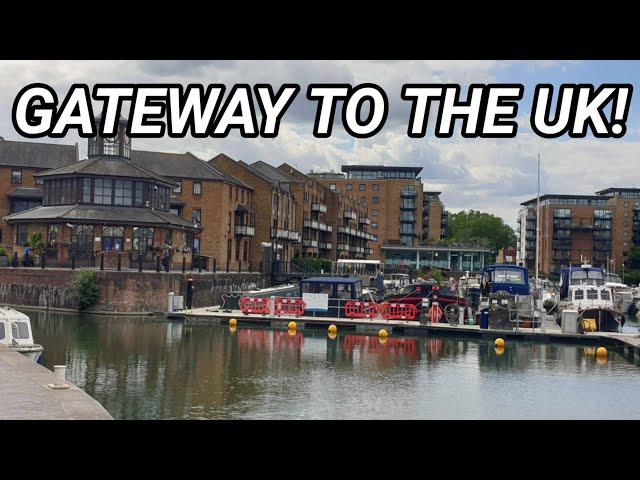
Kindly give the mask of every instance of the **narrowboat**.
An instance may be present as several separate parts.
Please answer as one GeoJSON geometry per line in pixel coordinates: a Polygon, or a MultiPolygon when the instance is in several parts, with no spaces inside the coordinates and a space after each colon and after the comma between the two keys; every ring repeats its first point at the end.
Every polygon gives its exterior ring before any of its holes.
{"type": "Polygon", "coordinates": [[[4,306],[0,308],[0,344],[20,353],[37,362],[41,355],[43,350],[42,346],[34,343],[33,338],[30,320],[28,316],[12,308],[4,306]]]}

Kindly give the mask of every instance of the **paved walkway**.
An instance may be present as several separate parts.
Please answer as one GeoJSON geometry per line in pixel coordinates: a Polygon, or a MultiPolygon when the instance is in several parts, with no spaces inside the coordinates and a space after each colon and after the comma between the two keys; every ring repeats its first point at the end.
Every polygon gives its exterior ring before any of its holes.
{"type": "Polygon", "coordinates": [[[23,355],[0,345],[0,420],[70,420],[74,419],[87,420],[112,419],[111,415],[96,401],[76,386],[72,385],[67,390],[52,390],[47,385],[54,383],[54,374],[46,368],[37,364],[23,355]]]}

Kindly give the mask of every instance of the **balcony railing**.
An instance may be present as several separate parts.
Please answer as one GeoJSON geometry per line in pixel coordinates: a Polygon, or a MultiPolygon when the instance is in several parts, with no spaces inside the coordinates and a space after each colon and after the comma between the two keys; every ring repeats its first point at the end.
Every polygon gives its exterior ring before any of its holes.
{"type": "Polygon", "coordinates": [[[331,250],[332,248],[332,243],[328,242],[320,242],[319,244],[319,248],[323,250],[331,250]]]}
{"type": "Polygon", "coordinates": [[[347,244],[337,244],[337,250],[340,251],[349,251],[349,245],[347,244]]]}
{"type": "Polygon", "coordinates": [[[344,213],[344,218],[348,218],[350,219],[357,220],[358,217],[356,212],[355,211],[345,210],[344,213]]]}
{"type": "Polygon", "coordinates": [[[323,203],[313,203],[311,207],[312,211],[316,211],[322,213],[326,213],[327,211],[327,205],[323,203]]]}
{"type": "Polygon", "coordinates": [[[311,240],[303,239],[302,242],[302,246],[308,248],[317,248],[318,246],[318,242],[315,240],[311,240]]]}
{"type": "Polygon", "coordinates": [[[235,228],[235,235],[240,236],[251,236],[251,237],[255,236],[255,228],[254,226],[242,225],[236,225],[235,228]]]}
{"type": "Polygon", "coordinates": [[[271,237],[277,239],[290,240],[296,242],[300,241],[300,233],[298,232],[285,229],[281,229],[271,228],[271,237]]]}
{"type": "Polygon", "coordinates": [[[416,189],[411,189],[403,188],[401,192],[401,197],[406,198],[413,198],[417,197],[417,193],[416,189]]]}
{"type": "Polygon", "coordinates": [[[359,223],[362,224],[370,225],[371,223],[370,219],[365,217],[360,217],[359,219],[359,223]]]}

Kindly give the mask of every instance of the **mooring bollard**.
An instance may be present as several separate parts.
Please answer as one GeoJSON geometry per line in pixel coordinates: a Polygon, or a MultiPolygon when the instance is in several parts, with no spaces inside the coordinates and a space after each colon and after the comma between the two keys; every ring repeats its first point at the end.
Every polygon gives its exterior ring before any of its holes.
{"type": "Polygon", "coordinates": [[[66,365],[54,365],[54,384],[49,384],[48,386],[53,389],[68,389],[69,385],[66,382],[66,365]]]}

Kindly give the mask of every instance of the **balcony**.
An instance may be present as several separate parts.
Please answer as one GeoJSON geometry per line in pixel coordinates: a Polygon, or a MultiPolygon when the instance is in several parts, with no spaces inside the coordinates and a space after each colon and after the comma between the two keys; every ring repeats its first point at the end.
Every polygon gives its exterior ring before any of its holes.
{"type": "Polygon", "coordinates": [[[323,203],[313,203],[310,210],[315,211],[322,213],[326,213],[327,211],[327,205],[323,203]]]}
{"type": "Polygon", "coordinates": [[[359,219],[359,223],[362,224],[370,225],[371,223],[370,219],[365,217],[360,217],[359,219]]]}
{"type": "Polygon", "coordinates": [[[569,261],[571,258],[571,252],[569,251],[555,251],[554,249],[553,254],[553,260],[562,260],[569,261]]]}
{"type": "Polygon", "coordinates": [[[373,249],[369,248],[365,248],[365,253],[371,255],[373,254],[373,249]]]}
{"type": "Polygon", "coordinates": [[[571,250],[572,248],[572,242],[570,241],[564,241],[560,240],[562,241],[554,241],[553,244],[553,249],[556,250],[571,250]]]}
{"type": "Polygon", "coordinates": [[[417,196],[417,192],[415,188],[403,188],[401,192],[401,197],[404,198],[416,198],[417,196]]]}
{"type": "Polygon", "coordinates": [[[611,243],[609,242],[594,242],[593,246],[593,250],[596,251],[606,252],[610,252],[612,248],[611,247],[611,243]]]}
{"type": "Polygon", "coordinates": [[[337,244],[336,248],[337,248],[338,251],[349,251],[349,245],[347,244],[337,244]]]}
{"type": "Polygon", "coordinates": [[[401,210],[415,210],[416,208],[416,203],[414,202],[408,202],[404,201],[406,202],[402,202],[401,207],[400,205],[401,210]]]}
{"type": "Polygon", "coordinates": [[[271,238],[275,239],[290,240],[296,242],[300,242],[300,233],[298,232],[285,229],[281,229],[271,228],[271,238]]]}
{"type": "Polygon", "coordinates": [[[332,248],[332,243],[328,242],[320,242],[319,244],[319,248],[323,250],[331,250],[332,248]]]}
{"type": "Polygon", "coordinates": [[[242,225],[236,225],[235,228],[235,235],[238,236],[246,236],[251,237],[255,236],[255,228],[254,226],[242,225]]]}
{"type": "Polygon", "coordinates": [[[354,220],[357,220],[358,217],[356,212],[355,211],[345,210],[343,215],[345,219],[346,218],[354,220]]]}
{"type": "Polygon", "coordinates": [[[303,221],[303,226],[306,228],[316,229],[316,231],[319,227],[319,222],[315,220],[306,219],[304,220],[303,221]]]}
{"type": "Polygon", "coordinates": [[[318,242],[315,240],[309,240],[303,239],[302,242],[302,246],[306,248],[317,248],[318,246],[318,242]]]}

